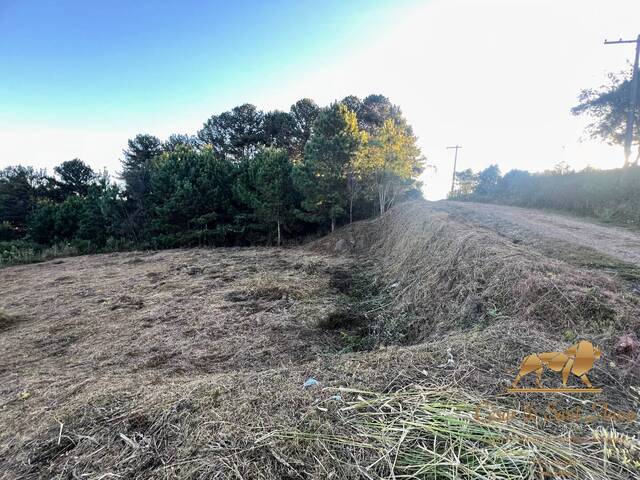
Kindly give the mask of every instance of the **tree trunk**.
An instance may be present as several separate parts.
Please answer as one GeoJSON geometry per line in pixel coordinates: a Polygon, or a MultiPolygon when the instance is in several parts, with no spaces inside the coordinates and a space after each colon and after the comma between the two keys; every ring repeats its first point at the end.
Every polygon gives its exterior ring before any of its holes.
{"type": "Polygon", "coordinates": [[[281,245],[281,223],[279,219],[277,221],[277,246],[280,247],[281,245]]]}
{"type": "Polygon", "coordinates": [[[331,218],[331,232],[334,232],[335,228],[335,218],[333,215],[331,218]]]}
{"type": "Polygon", "coordinates": [[[385,210],[387,191],[387,186],[385,185],[386,181],[386,172],[383,170],[382,174],[378,178],[377,182],[379,198],[380,215],[384,214],[385,210]]]}
{"type": "Polygon", "coordinates": [[[395,203],[395,201],[397,194],[397,189],[392,189],[392,193],[391,197],[387,203],[386,208],[387,210],[391,208],[395,203]]]}
{"type": "Polygon", "coordinates": [[[353,214],[352,216],[353,206],[353,199],[351,196],[350,200],[349,211],[349,223],[351,224],[353,220],[353,214]]]}

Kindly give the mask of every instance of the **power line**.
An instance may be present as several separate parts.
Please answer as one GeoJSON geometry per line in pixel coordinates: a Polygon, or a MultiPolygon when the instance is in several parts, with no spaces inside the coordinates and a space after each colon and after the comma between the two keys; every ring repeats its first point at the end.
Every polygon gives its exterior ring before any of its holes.
{"type": "Polygon", "coordinates": [[[457,162],[458,154],[458,150],[462,148],[462,146],[456,145],[455,146],[445,147],[448,149],[455,149],[453,171],[451,189],[451,193],[452,195],[454,191],[455,181],[457,162]]]}
{"type": "Polygon", "coordinates": [[[635,43],[636,47],[635,58],[631,83],[631,90],[629,104],[629,108],[627,113],[627,117],[625,137],[624,147],[625,163],[625,167],[630,164],[629,160],[631,152],[631,147],[633,135],[633,126],[637,100],[638,78],[638,66],[640,54],[640,36],[639,34],[636,40],[624,40],[620,39],[616,41],[609,41],[605,39],[605,45],[620,44],[626,44],[635,43]]]}

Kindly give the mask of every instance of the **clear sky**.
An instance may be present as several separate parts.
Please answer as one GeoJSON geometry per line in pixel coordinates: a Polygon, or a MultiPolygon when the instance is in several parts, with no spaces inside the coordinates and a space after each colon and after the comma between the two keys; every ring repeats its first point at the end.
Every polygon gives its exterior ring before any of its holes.
{"type": "Polygon", "coordinates": [[[98,2],[82,0],[0,0],[0,167],[19,163],[47,169],[77,156],[96,168],[116,173],[126,140],[143,131],[163,138],[172,133],[195,133],[209,116],[249,101],[262,109],[287,109],[298,99],[309,96],[322,106],[350,94],[382,93],[400,106],[419,137],[420,147],[438,173],[425,176],[427,198],[443,198],[450,184],[453,153],[444,147],[457,143],[464,145],[458,167],[478,169],[497,162],[504,172],[512,168],[543,170],[562,160],[579,169],[589,164],[603,169],[622,165],[622,149],[580,139],[586,119],[574,118],[569,111],[581,89],[603,84],[607,72],[627,69],[633,54],[632,46],[603,46],[604,38],[634,38],[640,31],[640,0],[434,0],[212,1],[114,0],[98,2]]]}

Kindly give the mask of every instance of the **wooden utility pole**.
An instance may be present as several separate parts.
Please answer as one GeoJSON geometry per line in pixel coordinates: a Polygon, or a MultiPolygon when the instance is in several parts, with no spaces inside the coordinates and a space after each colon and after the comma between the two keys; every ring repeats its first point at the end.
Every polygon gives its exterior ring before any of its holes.
{"type": "Polygon", "coordinates": [[[458,150],[462,148],[462,146],[456,145],[455,146],[445,147],[448,149],[455,149],[454,160],[453,171],[451,189],[451,194],[453,194],[454,190],[455,182],[456,170],[457,164],[458,150]]]}
{"type": "Polygon", "coordinates": [[[605,45],[635,43],[636,47],[635,58],[632,76],[630,93],[629,108],[627,113],[627,117],[625,137],[624,147],[625,163],[625,167],[630,164],[629,160],[631,153],[631,147],[633,136],[633,131],[635,115],[637,104],[638,78],[639,75],[638,68],[640,53],[640,36],[639,34],[636,40],[625,40],[609,41],[605,39],[605,45]]]}

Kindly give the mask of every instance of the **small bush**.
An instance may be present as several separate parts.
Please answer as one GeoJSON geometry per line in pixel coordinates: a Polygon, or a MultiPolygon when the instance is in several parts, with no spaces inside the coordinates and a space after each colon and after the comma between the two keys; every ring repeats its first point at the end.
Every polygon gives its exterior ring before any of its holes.
{"type": "Polygon", "coordinates": [[[7,265],[32,262],[36,260],[38,253],[41,247],[39,245],[23,240],[17,240],[9,242],[0,242],[0,266],[7,265]]]}
{"type": "Polygon", "coordinates": [[[133,243],[124,239],[109,237],[104,247],[99,247],[96,243],[89,240],[77,239],[67,242],[60,242],[50,246],[43,245],[32,241],[23,240],[5,241],[0,241],[0,267],[45,261],[60,257],[66,257],[87,254],[132,250],[135,246],[133,243]]]}

